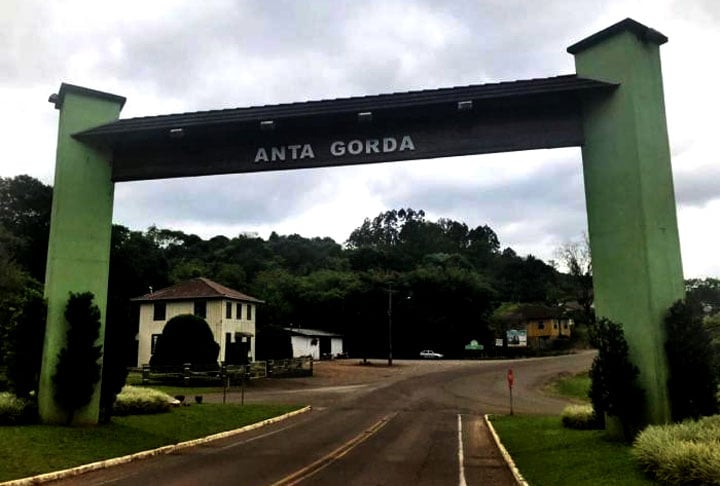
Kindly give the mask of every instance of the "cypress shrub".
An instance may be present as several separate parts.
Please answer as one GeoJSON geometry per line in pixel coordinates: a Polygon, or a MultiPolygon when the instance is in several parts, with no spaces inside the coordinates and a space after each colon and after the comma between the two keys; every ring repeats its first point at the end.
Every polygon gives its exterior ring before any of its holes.
{"type": "Polygon", "coordinates": [[[597,321],[590,329],[591,344],[598,349],[598,353],[593,362],[590,372],[591,384],[589,392],[589,397],[599,420],[603,418],[605,414],[619,418],[623,431],[626,440],[632,440],[640,429],[643,422],[644,402],[644,392],[637,383],[639,369],[630,362],[628,345],[625,339],[621,324],[602,318],[597,321]]]}
{"type": "Polygon", "coordinates": [[[681,421],[687,418],[696,418],[712,415],[718,412],[718,403],[716,395],[718,387],[718,379],[715,366],[716,357],[711,338],[702,321],[702,314],[699,304],[682,301],[676,302],[669,310],[665,319],[666,341],[665,346],[669,369],[668,385],[673,421],[681,421]]]}
{"type": "Polygon", "coordinates": [[[93,301],[94,297],[91,292],[71,293],[65,311],[65,317],[68,327],[65,347],[60,352],[56,372],[53,378],[55,399],[58,404],[67,414],[67,424],[72,423],[75,412],[90,403],[96,385],[100,379],[101,368],[102,346],[97,344],[100,332],[100,311],[93,301]]]}

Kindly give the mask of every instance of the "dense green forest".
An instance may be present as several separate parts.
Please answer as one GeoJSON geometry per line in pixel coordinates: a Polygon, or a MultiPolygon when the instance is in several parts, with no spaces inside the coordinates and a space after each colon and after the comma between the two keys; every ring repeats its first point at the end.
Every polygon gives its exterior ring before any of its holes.
{"type": "MultiPolygon", "coordinates": [[[[137,329],[138,312],[129,299],[192,277],[203,276],[266,301],[257,316],[257,327],[292,325],[341,333],[346,337],[346,347],[352,356],[382,356],[387,352],[388,308],[392,298],[393,345],[396,357],[415,357],[420,349],[430,348],[457,357],[471,339],[490,344],[494,336],[492,313],[503,302],[543,303],[553,305],[572,303],[578,324],[590,320],[592,312],[592,276],[587,245],[565,245],[558,248],[557,257],[569,271],[565,273],[531,255],[519,256],[511,247],[502,247],[499,236],[487,225],[470,228],[464,222],[447,219],[429,221],[422,210],[403,209],[387,211],[359,222],[357,227],[342,244],[329,238],[271,234],[267,239],[244,233],[234,237],[216,236],[207,240],[181,231],[152,227],[140,232],[118,225],[113,225],[109,289],[107,337],[114,342],[131,343],[137,329]]],[[[14,320],[22,302],[36,302],[44,277],[52,193],[52,188],[27,175],[0,179],[0,322],[14,320]]],[[[687,280],[688,290],[707,303],[720,306],[720,283],[717,279],[687,280]]]]}
{"type": "MultiPolygon", "coordinates": [[[[577,268],[576,275],[559,273],[554,267],[531,255],[519,256],[510,247],[502,248],[498,235],[487,225],[470,228],[465,223],[448,219],[426,220],[423,210],[403,209],[387,211],[361,222],[342,244],[328,238],[271,234],[267,239],[244,234],[231,238],[219,235],[208,240],[176,230],[151,227],[142,232],[118,225],[113,225],[108,308],[108,334],[121,338],[137,330],[137,309],[130,304],[131,298],[191,277],[203,276],[266,301],[257,318],[258,327],[291,325],[337,332],[346,336],[346,346],[352,355],[380,356],[387,351],[388,302],[391,298],[395,355],[415,357],[420,349],[433,348],[452,356],[460,354],[471,338],[486,343],[493,339],[490,316],[500,302],[532,302],[554,304],[570,301],[591,303],[588,269],[577,268]]],[[[43,282],[52,188],[27,175],[0,179],[0,236],[4,281],[17,287],[19,282],[43,282]]]]}

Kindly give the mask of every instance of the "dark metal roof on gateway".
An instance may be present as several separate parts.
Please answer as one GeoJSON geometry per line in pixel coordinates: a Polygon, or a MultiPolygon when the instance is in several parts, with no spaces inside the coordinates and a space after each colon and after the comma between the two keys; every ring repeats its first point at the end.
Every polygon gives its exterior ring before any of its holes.
{"type": "Polygon", "coordinates": [[[192,127],[204,127],[325,115],[411,108],[464,101],[494,100],[547,94],[590,91],[612,88],[617,84],[585,78],[573,74],[553,77],[476,85],[334,99],[261,106],[122,119],[75,134],[80,139],[117,140],[134,133],[192,127]]]}
{"type": "Polygon", "coordinates": [[[630,18],[627,18],[566,48],[568,53],[577,54],[604,41],[609,38],[626,31],[633,33],[641,40],[659,45],[666,43],[668,39],[665,35],[630,18]]]}

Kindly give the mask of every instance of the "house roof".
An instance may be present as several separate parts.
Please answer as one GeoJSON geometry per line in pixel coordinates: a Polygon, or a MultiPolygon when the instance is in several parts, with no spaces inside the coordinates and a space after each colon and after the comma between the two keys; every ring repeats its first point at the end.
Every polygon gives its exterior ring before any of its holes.
{"type": "Polygon", "coordinates": [[[228,299],[246,302],[261,303],[265,302],[258,299],[222,285],[209,279],[202,277],[198,277],[144,295],[130,300],[140,302],[146,302],[169,301],[195,299],[228,299]]]}
{"type": "Polygon", "coordinates": [[[310,329],[292,328],[283,328],[287,331],[292,335],[296,335],[310,337],[342,337],[342,335],[321,330],[310,329]]]}
{"type": "Polygon", "coordinates": [[[518,323],[531,320],[558,319],[564,317],[565,311],[562,307],[553,307],[540,304],[516,304],[509,305],[499,311],[497,318],[502,321],[518,323]]]}

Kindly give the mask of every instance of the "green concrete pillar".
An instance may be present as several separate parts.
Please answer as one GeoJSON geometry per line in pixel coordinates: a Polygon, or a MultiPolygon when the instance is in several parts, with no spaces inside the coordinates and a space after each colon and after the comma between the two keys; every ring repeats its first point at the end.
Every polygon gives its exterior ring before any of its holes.
{"type": "MultiPolygon", "coordinates": [[[[64,312],[70,292],[92,292],[102,315],[101,342],[104,335],[114,185],[111,180],[111,154],[107,151],[82,144],[72,137],[74,133],[117,119],[125,98],[71,85],[63,84],[58,94],[51,96],[50,100],[60,112],[52,210],[45,287],[45,294],[48,304],[48,315],[38,396],[41,419],[47,423],[65,423],[67,415],[55,404],[52,379],[57,363],[58,354],[64,346],[67,328],[64,312]]],[[[94,424],[98,423],[100,386],[98,382],[90,405],[75,413],[74,424],[94,424]]]]}
{"type": "Polygon", "coordinates": [[[673,302],[684,297],[684,286],[664,103],[659,47],[668,40],[665,36],[630,19],[627,19],[567,48],[574,57],[578,76],[620,83],[612,93],[585,100],[582,105],[585,142],[582,149],[589,236],[593,262],[596,314],[623,323],[633,362],[640,368],[640,384],[645,389],[648,403],[646,418],[649,423],[660,424],[670,420],[663,324],[664,315],[673,302]]]}

